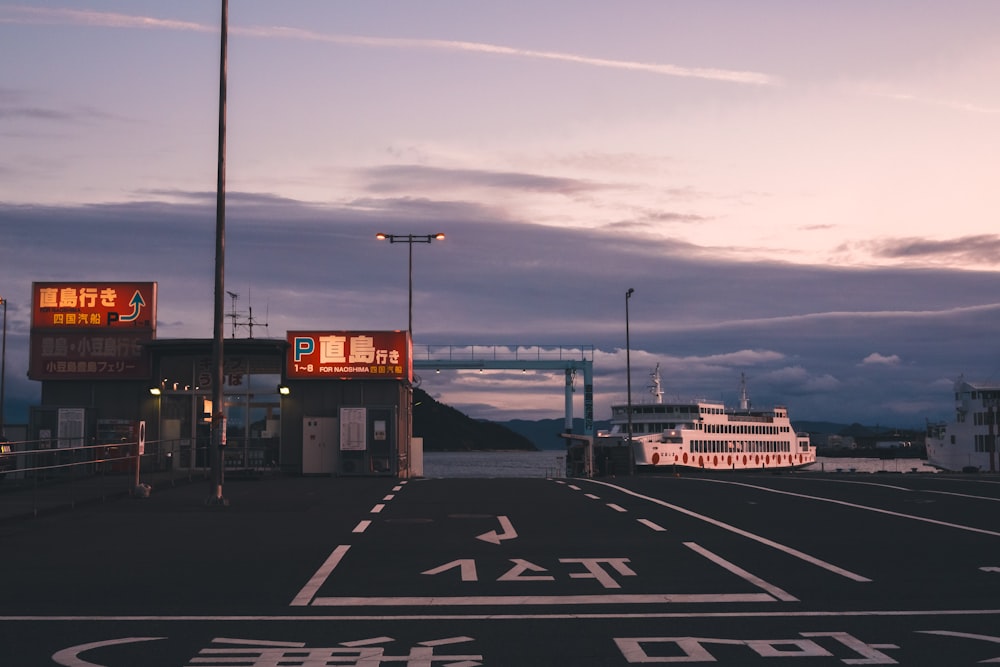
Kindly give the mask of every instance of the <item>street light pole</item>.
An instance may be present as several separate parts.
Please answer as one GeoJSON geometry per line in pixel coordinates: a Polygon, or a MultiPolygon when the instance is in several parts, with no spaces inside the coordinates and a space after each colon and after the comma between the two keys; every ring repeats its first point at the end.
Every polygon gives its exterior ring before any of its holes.
{"type": "Polygon", "coordinates": [[[626,293],[625,298],[626,345],[627,388],[627,430],[628,446],[631,447],[632,437],[633,433],[632,428],[632,407],[630,353],[629,318],[629,301],[634,292],[634,288],[629,288],[626,293]]]}
{"type": "Polygon", "coordinates": [[[210,465],[210,488],[207,504],[226,506],[229,501],[223,497],[223,488],[225,464],[226,425],[224,401],[224,304],[225,228],[225,181],[227,86],[228,16],[228,0],[222,0],[221,15],[218,126],[215,266],[214,303],[214,333],[212,349],[212,421],[208,457],[210,465]]]}
{"type": "Polygon", "coordinates": [[[5,376],[6,356],[7,302],[6,298],[0,297],[0,302],[3,306],[2,343],[2,348],[0,348],[0,436],[4,435],[5,423],[5,376]]]}
{"type": "Polygon", "coordinates": [[[424,243],[429,244],[436,240],[442,240],[446,237],[444,233],[428,234],[417,235],[411,234],[401,235],[393,234],[377,233],[375,237],[379,240],[387,240],[391,243],[406,243],[409,245],[408,280],[408,324],[407,331],[409,335],[411,344],[413,335],[412,322],[413,300],[413,282],[412,278],[413,258],[413,243],[424,243]]]}

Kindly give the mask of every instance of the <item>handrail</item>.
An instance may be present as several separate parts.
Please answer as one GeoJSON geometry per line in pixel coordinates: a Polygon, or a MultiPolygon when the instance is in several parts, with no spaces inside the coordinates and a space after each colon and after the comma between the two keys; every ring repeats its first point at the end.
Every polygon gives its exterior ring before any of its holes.
{"type": "Polygon", "coordinates": [[[510,361],[551,360],[573,360],[594,361],[594,345],[515,345],[449,344],[447,345],[415,345],[413,349],[413,359],[421,361],[454,361],[499,360],[510,361]]]}

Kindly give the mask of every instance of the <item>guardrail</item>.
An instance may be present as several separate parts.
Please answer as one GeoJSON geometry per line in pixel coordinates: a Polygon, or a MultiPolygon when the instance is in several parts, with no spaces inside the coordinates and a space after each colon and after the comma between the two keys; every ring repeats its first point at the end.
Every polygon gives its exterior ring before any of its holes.
{"type": "MultiPolygon", "coordinates": [[[[142,455],[137,457],[138,443],[134,441],[98,444],[81,444],[79,438],[5,443],[12,451],[0,455],[0,519],[35,514],[46,509],[136,494],[139,482],[158,487],[209,479],[208,449],[193,439],[145,441],[142,455]]],[[[262,447],[236,446],[228,447],[225,456],[226,474],[230,476],[258,475],[268,472],[277,472],[277,441],[262,447]]]]}

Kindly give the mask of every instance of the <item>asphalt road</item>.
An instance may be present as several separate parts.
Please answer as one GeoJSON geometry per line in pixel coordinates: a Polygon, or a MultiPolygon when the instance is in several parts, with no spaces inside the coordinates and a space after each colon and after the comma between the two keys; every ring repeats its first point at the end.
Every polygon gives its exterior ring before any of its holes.
{"type": "Polygon", "coordinates": [[[455,666],[492,665],[617,665],[678,663],[736,665],[972,665],[1000,661],[1000,478],[994,476],[799,474],[645,476],[591,480],[537,479],[471,479],[285,478],[227,483],[228,507],[206,506],[207,488],[200,484],[0,525],[0,666],[183,667],[373,665],[455,666]]]}

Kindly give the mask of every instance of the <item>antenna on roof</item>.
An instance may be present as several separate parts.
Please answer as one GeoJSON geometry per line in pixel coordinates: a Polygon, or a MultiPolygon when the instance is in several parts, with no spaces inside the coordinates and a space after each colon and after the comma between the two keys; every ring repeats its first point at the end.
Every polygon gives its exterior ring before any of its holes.
{"type": "Polygon", "coordinates": [[[231,299],[232,307],[232,311],[228,316],[232,321],[232,338],[236,338],[236,332],[238,324],[238,314],[236,310],[236,303],[240,294],[227,290],[227,293],[231,299]]]}
{"type": "MultiPolygon", "coordinates": [[[[247,328],[249,338],[253,340],[253,327],[259,323],[254,319],[252,305],[248,307],[248,312],[245,320],[240,312],[237,309],[236,303],[239,297],[238,293],[227,291],[227,293],[231,299],[232,303],[232,308],[227,317],[231,319],[232,327],[232,338],[236,338],[238,328],[242,326],[247,328]]],[[[266,331],[268,324],[265,316],[265,321],[263,325],[266,331]]]]}

